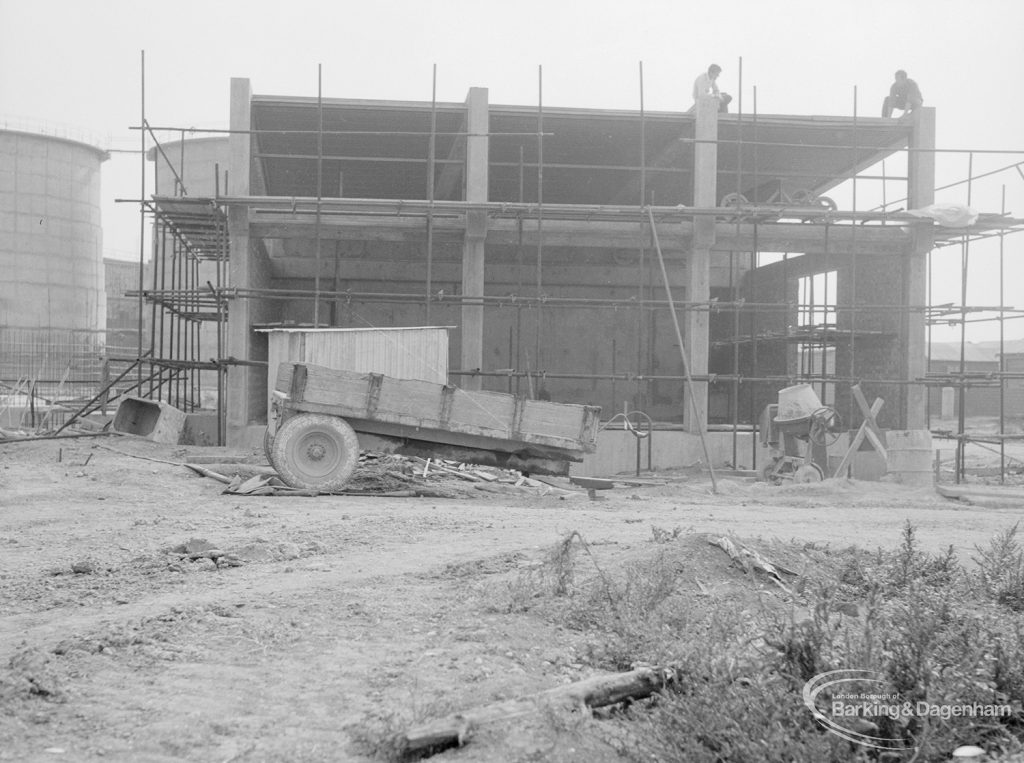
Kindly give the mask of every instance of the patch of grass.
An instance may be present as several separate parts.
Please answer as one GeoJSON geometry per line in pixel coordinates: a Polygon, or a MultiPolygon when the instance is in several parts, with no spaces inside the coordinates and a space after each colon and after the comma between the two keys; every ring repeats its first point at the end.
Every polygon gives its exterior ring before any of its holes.
{"type": "Polygon", "coordinates": [[[629,722],[634,732],[628,740],[619,741],[617,752],[624,761],[675,761],[691,763],[791,763],[795,761],[814,761],[818,763],[869,760],[867,755],[851,754],[850,744],[835,736],[822,734],[786,681],[776,675],[760,675],[740,681],[726,673],[714,670],[679,687],[677,691],[643,707],[632,708],[629,722]]]}
{"type": "Polygon", "coordinates": [[[981,590],[1000,604],[1015,612],[1024,611],[1024,551],[1017,540],[1018,524],[1014,524],[1012,527],[995,535],[987,548],[975,547],[978,556],[972,557],[977,566],[977,577],[981,590]]]}
{"type": "MultiPolygon", "coordinates": [[[[747,598],[718,594],[722,581],[699,593],[682,584],[681,544],[692,540],[653,530],[649,551],[615,567],[599,560],[578,532],[563,537],[540,565],[518,579],[515,600],[520,608],[586,634],[586,661],[605,670],[626,670],[640,662],[672,666],[680,677],[674,688],[612,720],[624,732],[614,735],[617,754],[629,760],[742,761],[946,761],[957,745],[974,743],[996,753],[1024,750],[1024,553],[1016,539],[1016,526],[994,538],[989,547],[977,549],[977,571],[965,569],[951,548],[935,555],[922,549],[912,523],[905,524],[897,550],[868,552],[854,548],[835,553],[795,546],[767,553],[790,554],[804,558],[803,574],[784,592],[769,586],[755,591],[755,576],[747,575],[747,598]],[[852,668],[867,671],[878,679],[871,689],[898,694],[901,701],[939,706],[1008,705],[1012,712],[1007,716],[889,717],[858,719],[868,733],[905,744],[907,751],[871,751],[825,731],[802,701],[804,683],[827,671],[852,668]],[[751,606],[751,595],[759,595],[762,606],[751,606]]],[[[685,549],[692,556],[702,549],[695,543],[685,549]]],[[[711,565],[716,557],[703,557],[701,564],[711,565]]]]}
{"type": "Polygon", "coordinates": [[[397,763],[410,759],[404,735],[411,724],[411,719],[408,715],[392,711],[367,714],[360,723],[350,725],[346,729],[350,737],[353,751],[360,755],[391,763],[397,763]]]}
{"type": "Polygon", "coordinates": [[[936,587],[950,585],[954,577],[963,573],[958,560],[951,545],[942,555],[930,555],[922,551],[916,536],[916,530],[908,519],[903,526],[901,545],[889,563],[888,582],[889,586],[901,589],[911,585],[936,587]]]}
{"type": "Polygon", "coordinates": [[[651,525],[652,540],[656,543],[669,543],[678,539],[684,531],[681,526],[677,525],[671,530],[667,530],[659,526],[651,525]]]}
{"type": "Polygon", "coordinates": [[[360,755],[389,763],[405,763],[433,755],[448,746],[410,751],[407,744],[407,733],[414,727],[430,718],[435,717],[451,710],[450,703],[443,698],[425,696],[415,684],[409,691],[409,700],[403,704],[401,712],[388,709],[365,712],[361,721],[345,726],[351,741],[352,751],[360,755]]]}

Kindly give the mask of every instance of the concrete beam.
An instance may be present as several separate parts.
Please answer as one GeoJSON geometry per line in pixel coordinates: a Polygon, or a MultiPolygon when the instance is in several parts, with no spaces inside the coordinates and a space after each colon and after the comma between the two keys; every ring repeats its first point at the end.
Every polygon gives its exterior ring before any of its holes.
{"type": "MultiPolygon", "coordinates": [[[[822,224],[781,222],[745,223],[716,222],[712,251],[724,252],[735,251],[776,251],[849,254],[853,252],[902,256],[912,239],[908,229],[894,226],[831,225],[827,232],[822,224]]],[[[543,224],[543,242],[545,246],[591,248],[639,248],[641,244],[649,248],[650,236],[642,223],[624,222],[546,220],[543,224]]],[[[342,219],[322,218],[321,235],[324,239],[359,241],[423,242],[425,238],[424,222],[419,218],[389,218],[385,224],[377,217],[346,216],[342,219]]],[[[253,212],[250,235],[255,238],[312,239],[315,234],[315,216],[305,214],[287,215],[253,212]]],[[[690,250],[695,225],[687,222],[658,224],[658,236],[663,249],[673,251],[690,250]]],[[[508,219],[490,219],[486,235],[486,245],[515,245],[520,243],[520,228],[516,221],[508,219]]],[[[465,230],[464,221],[438,217],[434,222],[434,242],[461,241],[465,230]]],[[[537,221],[523,221],[522,226],[522,245],[529,247],[537,246],[537,221]]]]}
{"type": "MultiPolygon", "coordinates": [[[[232,78],[230,84],[230,121],[228,183],[227,193],[250,195],[251,139],[251,89],[250,80],[243,78],[232,78]]],[[[233,206],[228,209],[229,263],[229,284],[239,288],[258,288],[262,284],[254,283],[250,242],[249,211],[246,207],[233,206]]],[[[228,445],[233,445],[250,421],[250,408],[252,401],[251,368],[244,366],[230,366],[227,373],[227,433],[228,445]]],[[[235,300],[229,307],[227,322],[228,354],[240,359],[252,359],[251,327],[254,304],[252,300],[235,300]]]]}
{"type": "MultiPolygon", "coordinates": [[[[636,294],[638,275],[636,267],[589,265],[581,266],[551,265],[544,268],[544,284],[552,288],[551,297],[565,296],[568,292],[577,297],[577,289],[627,289],[636,294]]],[[[376,282],[419,285],[419,289],[409,289],[421,294],[424,281],[424,263],[405,260],[382,261],[341,258],[338,267],[338,279],[348,288],[356,289],[358,283],[376,282]]],[[[532,296],[533,289],[530,277],[535,271],[528,264],[521,270],[511,264],[495,264],[492,257],[485,270],[487,293],[492,295],[518,293],[522,296],[532,296]]],[[[308,258],[272,259],[271,264],[276,288],[281,280],[311,280],[315,278],[315,261],[308,258]]],[[[434,261],[433,278],[436,288],[451,293],[450,285],[460,284],[462,272],[460,261],[434,261]]],[[[687,283],[685,262],[671,259],[667,264],[670,270],[670,285],[675,289],[685,289],[687,283]]],[[[723,286],[728,282],[728,268],[715,268],[715,280],[723,286]]],[[[663,287],[659,278],[654,290],[659,293],[663,287]]],[[[322,280],[327,274],[327,264],[322,264],[322,280]]],[[[332,278],[334,264],[329,266],[332,278]]]]}
{"type": "MultiPolygon", "coordinates": [[[[697,100],[694,151],[694,207],[711,208],[717,206],[717,176],[718,98],[702,97],[697,100]]],[[[710,259],[716,236],[715,219],[706,215],[694,219],[690,266],[687,271],[686,301],[707,301],[710,297],[710,259]]],[[[704,376],[708,373],[709,355],[709,312],[701,310],[690,310],[685,313],[684,339],[689,357],[690,373],[695,376],[704,376]]],[[[684,409],[684,425],[689,432],[706,431],[707,419],[708,386],[706,382],[691,383],[688,393],[692,396],[694,405],[686,405],[684,409]]]]}
{"type": "MultiPolygon", "coordinates": [[[[908,166],[908,205],[910,209],[917,209],[935,203],[935,108],[919,108],[913,112],[914,126],[911,136],[908,166]]],[[[916,225],[914,230],[912,247],[904,260],[903,275],[903,305],[927,304],[927,255],[934,246],[933,225],[916,225]]],[[[910,380],[923,378],[926,372],[927,339],[924,313],[914,311],[904,313],[901,331],[905,346],[901,357],[905,359],[904,378],[910,380]]],[[[905,407],[906,425],[907,429],[926,429],[928,425],[927,413],[928,389],[922,385],[905,385],[906,393],[905,407]]]]}
{"type": "Polygon", "coordinates": [[[725,251],[748,252],[754,251],[849,255],[855,253],[903,256],[910,241],[910,233],[904,228],[896,226],[870,226],[832,225],[827,228],[822,224],[804,223],[742,223],[738,225],[727,223],[717,223],[715,229],[715,239],[711,249],[721,252],[725,251]]]}

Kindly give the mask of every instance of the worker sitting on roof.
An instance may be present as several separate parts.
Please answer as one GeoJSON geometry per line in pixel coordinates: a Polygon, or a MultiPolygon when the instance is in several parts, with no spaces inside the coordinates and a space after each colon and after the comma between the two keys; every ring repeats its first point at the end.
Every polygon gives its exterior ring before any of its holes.
{"type": "Polygon", "coordinates": [[[882,113],[883,118],[890,118],[894,109],[899,109],[905,112],[904,116],[921,107],[923,103],[923,97],[917,83],[913,80],[908,78],[907,72],[901,69],[895,72],[895,80],[891,86],[889,95],[884,99],[882,113]]]}
{"type": "Polygon", "coordinates": [[[728,105],[732,99],[730,95],[720,92],[717,83],[717,79],[722,70],[718,64],[711,64],[706,72],[702,72],[695,80],[693,88],[693,94],[694,106],[691,111],[695,110],[697,101],[703,96],[711,96],[719,100],[719,113],[728,113],[728,105]]]}

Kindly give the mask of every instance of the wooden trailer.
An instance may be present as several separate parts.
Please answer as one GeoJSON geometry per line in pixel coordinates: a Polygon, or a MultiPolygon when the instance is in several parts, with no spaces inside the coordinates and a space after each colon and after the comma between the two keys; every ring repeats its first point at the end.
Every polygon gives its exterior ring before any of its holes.
{"type": "Polygon", "coordinates": [[[287,485],[329,492],[340,490],[356,469],[360,448],[452,459],[533,473],[567,475],[570,463],[595,450],[600,411],[598,407],[529,400],[509,394],[485,391],[469,391],[438,383],[332,369],[301,363],[281,363],[278,368],[265,445],[268,459],[287,485]]]}

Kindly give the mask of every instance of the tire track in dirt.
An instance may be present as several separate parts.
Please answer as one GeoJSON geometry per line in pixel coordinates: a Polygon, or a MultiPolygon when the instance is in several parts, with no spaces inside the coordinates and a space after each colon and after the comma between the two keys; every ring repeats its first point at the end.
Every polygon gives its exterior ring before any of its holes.
{"type": "MultiPolygon", "coordinates": [[[[398,544],[370,535],[387,532],[388,520],[374,521],[353,535],[352,522],[331,522],[332,509],[311,510],[290,518],[274,532],[280,540],[289,540],[290,532],[319,527],[326,534],[344,529],[346,533],[343,553],[303,558],[293,562],[251,563],[241,567],[189,575],[188,591],[177,585],[133,601],[84,611],[78,607],[59,607],[40,612],[11,615],[0,619],[0,660],[6,659],[24,641],[36,645],[56,642],[72,633],[81,633],[165,611],[173,606],[211,604],[226,601],[252,602],[270,594],[310,594],[319,589],[333,589],[378,578],[385,587],[388,580],[410,573],[423,574],[438,566],[468,562],[482,557],[550,545],[575,528],[591,541],[609,540],[635,543],[650,539],[651,527],[677,525],[696,532],[734,533],[741,536],[791,538],[837,545],[897,546],[905,518],[913,519],[922,545],[938,550],[952,543],[961,556],[968,557],[975,544],[984,544],[994,531],[1010,526],[1018,513],[1011,509],[965,509],[940,504],[941,508],[917,502],[903,508],[858,506],[854,509],[816,505],[797,507],[730,505],[717,496],[705,506],[672,504],[671,499],[638,502],[613,499],[599,504],[541,505],[464,504],[438,513],[427,500],[395,509],[415,538],[398,544]],[[221,575],[215,587],[206,588],[202,575],[221,575]],[[361,548],[350,541],[370,538],[371,544],[361,548]],[[431,521],[445,525],[442,529],[428,530],[431,521]]],[[[344,506],[347,518],[357,520],[378,517],[381,509],[370,500],[344,506]]]]}

